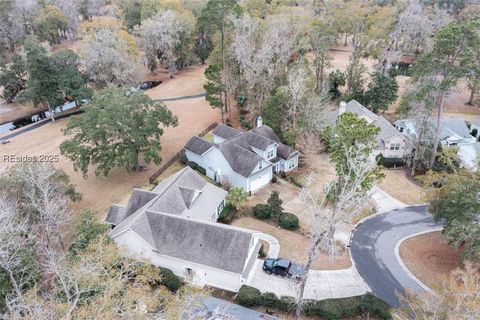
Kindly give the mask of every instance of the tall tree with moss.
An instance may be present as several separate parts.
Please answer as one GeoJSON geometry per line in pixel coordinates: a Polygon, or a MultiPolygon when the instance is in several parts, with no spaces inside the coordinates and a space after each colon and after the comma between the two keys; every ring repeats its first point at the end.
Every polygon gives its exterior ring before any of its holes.
{"type": "Polygon", "coordinates": [[[53,5],[44,5],[40,10],[33,21],[33,27],[35,32],[38,36],[40,40],[47,41],[52,44],[59,43],[62,33],[68,29],[69,24],[68,20],[63,12],[57,7],[53,5]]]}
{"type": "Polygon", "coordinates": [[[3,87],[2,97],[4,98],[7,103],[12,103],[18,94],[26,88],[27,76],[27,72],[26,68],[25,61],[20,55],[12,55],[12,61],[9,65],[4,63],[0,64],[0,86],[3,87]]]}
{"type": "MultiPolygon", "coordinates": [[[[467,75],[469,60],[479,47],[480,37],[479,33],[480,27],[480,21],[464,21],[452,23],[438,31],[435,36],[434,43],[432,51],[421,55],[413,67],[413,79],[417,82],[423,82],[425,78],[437,77],[440,81],[429,89],[438,96],[435,136],[430,159],[429,167],[433,168],[440,139],[441,126],[440,124],[443,116],[444,102],[446,98],[457,84],[459,80],[467,75]]],[[[425,90],[426,95],[431,93],[425,90]]]]}
{"type": "Polygon", "coordinates": [[[152,162],[158,165],[162,160],[159,154],[161,147],[160,139],[164,132],[165,127],[177,125],[177,118],[163,103],[154,101],[144,94],[140,92],[131,93],[122,88],[112,87],[96,93],[83,114],[72,119],[63,130],[68,139],[60,145],[60,151],[73,161],[74,168],[86,175],[90,165],[96,166],[95,175],[106,175],[115,167],[122,167],[128,170],[139,171],[141,156],[147,164],[152,162]]]}

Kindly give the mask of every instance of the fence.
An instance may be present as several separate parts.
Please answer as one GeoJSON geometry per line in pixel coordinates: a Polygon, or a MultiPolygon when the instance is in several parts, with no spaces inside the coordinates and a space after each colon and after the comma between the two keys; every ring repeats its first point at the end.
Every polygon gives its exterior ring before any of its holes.
{"type": "MultiPolygon", "coordinates": [[[[165,163],[154,173],[149,177],[149,184],[153,184],[156,179],[169,167],[175,162],[181,158],[184,154],[186,150],[182,149],[173,156],[170,160],[165,163]]],[[[203,136],[213,129],[219,123],[215,122],[214,122],[199,134],[199,136],[203,136]]]]}

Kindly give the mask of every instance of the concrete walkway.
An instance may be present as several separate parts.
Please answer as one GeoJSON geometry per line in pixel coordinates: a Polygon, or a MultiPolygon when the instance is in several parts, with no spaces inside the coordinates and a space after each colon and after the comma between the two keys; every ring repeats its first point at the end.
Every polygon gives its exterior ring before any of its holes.
{"type": "Polygon", "coordinates": [[[280,245],[278,240],[274,237],[268,234],[264,233],[255,233],[254,235],[256,236],[261,240],[268,242],[269,246],[269,250],[267,254],[268,258],[278,258],[280,249],[280,245]]]}
{"type": "MultiPolygon", "coordinates": [[[[348,269],[338,270],[311,270],[308,276],[304,296],[305,299],[314,299],[319,300],[333,298],[337,298],[360,295],[370,291],[362,279],[357,272],[354,267],[348,269]]],[[[291,279],[273,275],[267,275],[262,269],[263,260],[257,259],[253,270],[254,274],[247,282],[247,285],[253,286],[263,292],[272,292],[279,296],[285,296],[296,297],[297,293],[298,282],[291,279]]]]}
{"type": "Polygon", "coordinates": [[[406,207],[407,205],[401,201],[393,197],[387,193],[376,186],[373,186],[371,193],[371,197],[374,203],[375,208],[377,212],[383,212],[406,207]]]}

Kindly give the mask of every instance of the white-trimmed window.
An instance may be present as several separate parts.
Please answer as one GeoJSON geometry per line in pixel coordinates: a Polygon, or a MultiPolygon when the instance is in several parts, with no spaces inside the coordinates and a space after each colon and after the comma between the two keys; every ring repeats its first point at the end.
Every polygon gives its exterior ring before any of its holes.
{"type": "Polygon", "coordinates": [[[274,149],[270,149],[272,150],[268,150],[267,153],[267,159],[270,159],[274,157],[274,149]]]}
{"type": "Polygon", "coordinates": [[[394,144],[391,144],[390,146],[390,150],[399,150],[400,148],[400,144],[398,143],[394,144]]]}
{"type": "Polygon", "coordinates": [[[288,168],[289,170],[295,167],[295,159],[293,159],[289,161],[288,164],[288,168]]]}
{"type": "Polygon", "coordinates": [[[263,162],[262,160],[259,164],[259,168],[257,169],[261,170],[263,167],[263,162]]]}

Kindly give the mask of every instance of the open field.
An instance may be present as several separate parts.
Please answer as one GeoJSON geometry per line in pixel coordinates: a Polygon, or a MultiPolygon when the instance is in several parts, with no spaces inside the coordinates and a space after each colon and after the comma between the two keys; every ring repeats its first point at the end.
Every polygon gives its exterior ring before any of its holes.
{"type": "MultiPolygon", "coordinates": [[[[140,172],[127,172],[121,168],[112,170],[108,177],[95,177],[92,169],[86,179],[82,178],[82,174],[74,171],[71,161],[61,155],[59,162],[53,165],[64,170],[71,178],[83,195],[83,200],[75,205],[75,209],[86,208],[92,208],[98,211],[99,215],[102,217],[111,204],[120,201],[130,194],[131,188],[148,184],[148,177],[156,170],[157,166],[151,164],[144,170],[140,172]]],[[[165,161],[181,150],[192,135],[198,134],[215,121],[220,121],[220,116],[218,110],[212,109],[203,97],[196,99],[170,102],[166,104],[179,119],[179,125],[175,128],[167,128],[162,138],[162,149],[159,153],[165,161]]],[[[59,154],[59,146],[64,139],[62,129],[70,119],[63,119],[21,135],[13,139],[8,144],[0,146],[0,173],[12,164],[4,162],[3,155],[26,155],[59,154]]],[[[188,95],[198,93],[186,90],[181,84],[188,75],[189,70],[169,81],[178,83],[175,90],[170,90],[171,94],[177,96],[188,95]]],[[[157,92],[158,97],[163,93],[157,92]]],[[[171,84],[174,88],[176,84],[171,84]]]]}
{"type": "MultiPolygon", "coordinates": [[[[233,221],[232,225],[243,227],[264,232],[277,238],[280,244],[280,257],[286,258],[299,263],[305,264],[307,260],[307,254],[309,246],[309,242],[306,236],[304,236],[299,233],[281,229],[275,226],[248,216],[244,216],[233,221]]],[[[344,251],[340,256],[331,259],[328,255],[320,254],[313,267],[314,269],[331,270],[336,270],[348,268],[352,265],[348,251],[344,251]]]]}
{"type": "Polygon", "coordinates": [[[386,192],[399,200],[407,204],[413,205],[414,204],[424,203],[426,201],[425,197],[426,197],[425,191],[420,184],[413,180],[409,175],[406,168],[404,169],[383,169],[382,172],[385,176],[383,180],[377,185],[386,192]]]}
{"type": "Polygon", "coordinates": [[[451,271],[460,267],[460,252],[451,247],[444,239],[440,231],[425,234],[413,237],[404,241],[400,247],[400,255],[403,261],[410,271],[421,281],[434,290],[438,290],[441,287],[442,281],[446,281],[451,271]]]}

